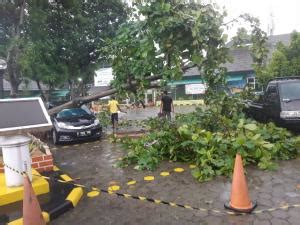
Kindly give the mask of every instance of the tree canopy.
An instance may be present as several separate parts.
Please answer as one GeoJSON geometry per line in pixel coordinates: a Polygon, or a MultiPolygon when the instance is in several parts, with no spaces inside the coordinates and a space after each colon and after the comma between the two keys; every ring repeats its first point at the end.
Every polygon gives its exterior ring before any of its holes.
{"type": "MultiPolygon", "coordinates": [[[[79,1],[71,0],[61,1],[57,0],[55,4],[51,4],[46,0],[28,0],[24,6],[26,10],[24,27],[22,24],[22,40],[23,46],[19,60],[23,74],[31,79],[45,83],[52,87],[67,83],[75,91],[80,77],[85,82],[90,82],[97,67],[110,64],[113,68],[115,77],[113,85],[117,90],[121,91],[129,88],[133,92],[138,93],[149,87],[152,80],[159,79],[163,82],[180,79],[185,71],[192,67],[197,66],[203,78],[208,85],[209,89],[223,83],[226,69],[222,65],[226,62],[228,57],[226,44],[227,36],[224,31],[227,25],[223,20],[226,14],[214,4],[197,1],[165,0],[155,0],[135,1],[129,19],[127,19],[127,9],[121,0],[93,0],[79,1]]],[[[251,40],[259,45],[264,37],[258,28],[258,21],[246,14],[242,19],[250,21],[252,25],[252,32],[257,36],[251,40]]],[[[256,64],[261,64],[264,52],[260,52],[261,48],[253,49],[256,64]]]]}
{"type": "Polygon", "coordinates": [[[244,27],[238,29],[237,34],[232,39],[233,43],[233,47],[244,48],[249,48],[250,52],[253,62],[252,66],[258,79],[261,80],[261,78],[265,72],[269,50],[267,44],[267,33],[263,31],[260,27],[260,22],[257,18],[253,17],[248,14],[240,15],[240,17],[250,24],[250,32],[244,27]]]}
{"type": "MultiPolygon", "coordinates": [[[[106,40],[112,38],[118,28],[127,18],[127,8],[121,0],[97,0],[75,1],[76,0],[51,1],[55,3],[49,4],[48,0],[22,0],[17,1],[4,1],[0,3],[0,11],[1,15],[0,26],[1,35],[0,54],[7,58],[10,52],[15,54],[10,54],[15,63],[8,64],[8,72],[18,66],[18,71],[15,70],[11,73],[20,78],[17,83],[15,92],[17,92],[17,87],[24,76],[37,81],[41,81],[51,87],[57,86],[68,83],[72,89],[75,89],[79,77],[84,83],[89,82],[93,79],[95,68],[102,64],[106,64],[102,49],[106,44],[106,40]],[[18,43],[18,48],[9,48],[10,43],[18,43]]],[[[10,76],[11,83],[14,83],[13,76],[10,76]]]]}
{"type": "Polygon", "coordinates": [[[102,50],[106,40],[113,37],[119,25],[126,20],[127,14],[125,5],[119,0],[109,1],[98,0],[76,1],[73,0],[63,1],[50,5],[47,0],[31,0],[29,7],[28,30],[28,46],[24,55],[23,61],[24,69],[31,78],[37,78],[47,84],[54,85],[62,84],[66,82],[74,89],[79,79],[86,83],[93,79],[95,69],[101,64],[105,63],[102,50]]]}
{"type": "MultiPolygon", "coordinates": [[[[114,75],[113,88],[103,93],[98,93],[93,96],[89,96],[84,98],[80,98],[51,110],[50,113],[54,113],[66,107],[95,100],[102,97],[113,94],[117,92],[131,91],[135,94],[143,94],[144,90],[152,86],[151,82],[155,80],[159,80],[161,84],[173,80],[181,79],[186,70],[193,67],[198,67],[203,79],[208,85],[208,95],[213,94],[216,87],[224,84],[226,70],[223,66],[228,59],[228,48],[226,45],[227,37],[225,30],[229,23],[236,21],[236,19],[226,23],[223,21],[226,13],[222,11],[214,4],[198,1],[195,4],[194,1],[164,0],[147,0],[145,1],[136,1],[132,8],[131,19],[122,25],[113,39],[108,41],[105,49],[107,58],[113,67],[114,75]]],[[[265,35],[261,35],[258,20],[246,14],[240,17],[249,23],[258,38],[252,41],[259,44],[264,43],[259,40],[265,35]]],[[[261,55],[258,54],[257,63],[261,62],[261,55]]],[[[209,101],[210,97],[205,99],[209,101]]]]}
{"type": "Polygon", "coordinates": [[[20,63],[20,58],[22,51],[23,44],[21,37],[22,37],[23,25],[25,14],[25,9],[26,5],[25,0],[14,0],[16,1],[8,0],[0,1],[0,57],[5,58],[7,62],[7,71],[8,77],[11,83],[11,95],[16,95],[18,87],[22,80],[22,73],[20,63]]]}
{"type": "Polygon", "coordinates": [[[272,78],[277,77],[291,76],[295,76],[300,74],[300,33],[299,33],[295,31],[291,35],[291,39],[290,43],[287,47],[281,43],[277,43],[276,49],[273,53],[269,63],[267,65],[263,72],[263,73],[258,76],[259,79],[262,84],[266,85],[268,81],[272,78]]]}
{"type": "Polygon", "coordinates": [[[137,89],[143,89],[150,84],[145,78],[155,75],[160,75],[163,80],[173,80],[180,79],[184,71],[191,66],[197,66],[210,87],[212,87],[223,79],[224,68],[219,66],[227,60],[227,50],[225,43],[227,38],[223,31],[223,19],[225,15],[218,10],[214,5],[201,3],[184,3],[187,1],[167,0],[157,0],[153,1],[143,1],[143,3],[137,4],[134,13],[139,20],[132,20],[122,26],[117,35],[112,41],[109,50],[112,54],[112,64],[115,75],[114,86],[121,90],[124,83],[128,84],[133,80],[137,82],[137,89]]]}

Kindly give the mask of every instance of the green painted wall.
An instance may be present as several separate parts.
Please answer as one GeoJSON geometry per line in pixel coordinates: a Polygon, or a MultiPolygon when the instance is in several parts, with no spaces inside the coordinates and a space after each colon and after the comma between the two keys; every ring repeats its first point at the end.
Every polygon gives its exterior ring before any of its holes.
{"type": "MultiPolygon", "coordinates": [[[[178,100],[193,100],[202,99],[203,95],[199,94],[195,95],[186,95],[185,92],[185,84],[199,83],[203,83],[203,80],[202,80],[200,75],[196,75],[192,76],[184,76],[182,80],[178,80],[167,83],[171,92],[173,99],[178,100]]],[[[244,88],[247,83],[247,78],[250,77],[255,77],[254,71],[243,71],[241,72],[235,72],[227,73],[226,78],[226,82],[228,87],[231,88],[235,88],[240,89],[244,88]]]]}

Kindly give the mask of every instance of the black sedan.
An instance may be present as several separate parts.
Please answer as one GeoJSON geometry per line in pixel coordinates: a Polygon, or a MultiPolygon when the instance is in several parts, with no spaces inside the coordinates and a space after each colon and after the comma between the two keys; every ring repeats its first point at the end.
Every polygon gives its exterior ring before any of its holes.
{"type": "Polygon", "coordinates": [[[83,108],[72,108],[63,110],[57,114],[52,118],[53,126],[52,135],[53,143],[56,144],[64,142],[68,142],[89,139],[93,139],[100,138],[102,134],[102,127],[98,119],[94,115],[93,113],[86,108],[82,107],[83,108]]]}

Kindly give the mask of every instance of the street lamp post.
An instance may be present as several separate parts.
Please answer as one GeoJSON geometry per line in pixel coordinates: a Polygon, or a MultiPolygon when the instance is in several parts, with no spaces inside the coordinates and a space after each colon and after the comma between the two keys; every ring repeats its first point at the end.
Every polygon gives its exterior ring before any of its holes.
{"type": "Polygon", "coordinates": [[[4,81],[3,83],[4,77],[4,73],[7,67],[7,64],[5,60],[1,59],[0,60],[0,98],[4,98],[4,81]]]}
{"type": "Polygon", "coordinates": [[[84,94],[83,80],[80,76],[78,79],[79,84],[79,88],[80,96],[82,96],[83,98],[84,94]]]}

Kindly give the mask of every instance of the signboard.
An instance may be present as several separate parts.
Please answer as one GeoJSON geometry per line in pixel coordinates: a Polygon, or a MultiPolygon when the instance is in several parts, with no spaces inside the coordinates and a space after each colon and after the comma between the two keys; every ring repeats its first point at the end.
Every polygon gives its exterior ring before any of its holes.
{"type": "Polygon", "coordinates": [[[103,68],[96,71],[95,70],[94,85],[95,87],[100,86],[110,86],[110,83],[113,79],[113,72],[111,67],[109,68],[103,68]]]}
{"type": "Polygon", "coordinates": [[[194,94],[205,94],[206,89],[206,85],[201,83],[196,83],[198,84],[186,84],[185,87],[185,92],[187,95],[194,94]]]}
{"type": "Polygon", "coordinates": [[[0,136],[2,135],[15,134],[26,133],[30,131],[38,131],[51,129],[52,123],[43,102],[40,98],[22,98],[20,99],[4,99],[0,100],[0,136]]]}

